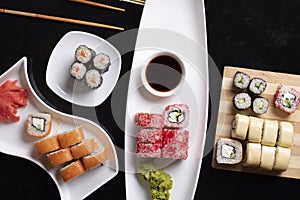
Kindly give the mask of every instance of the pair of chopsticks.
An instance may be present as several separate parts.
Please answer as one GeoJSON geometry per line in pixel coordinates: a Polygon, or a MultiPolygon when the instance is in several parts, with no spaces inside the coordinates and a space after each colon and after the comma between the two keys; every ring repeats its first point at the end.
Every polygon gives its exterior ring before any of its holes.
{"type": "Polygon", "coordinates": [[[146,1],[147,0],[119,0],[122,1],[132,3],[140,5],[145,5],[146,1]]]}
{"type": "MultiPolygon", "coordinates": [[[[4,13],[8,14],[19,15],[29,17],[45,19],[49,20],[65,22],[83,25],[92,26],[97,27],[110,29],[117,30],[123,30],[125,29],[121,27],[104,24],[86,21],[74,19],[67,18],[54,16],[27,12],[20,11],[7,9],[1,9],[0,7],[0,13],[4,13]]],[[[68,0],[74,2],[86,4],[109,9],[121,11],[125,11],[125,9],[120,8],[103,4],[98,3],[86,0],[68,0]]]]}

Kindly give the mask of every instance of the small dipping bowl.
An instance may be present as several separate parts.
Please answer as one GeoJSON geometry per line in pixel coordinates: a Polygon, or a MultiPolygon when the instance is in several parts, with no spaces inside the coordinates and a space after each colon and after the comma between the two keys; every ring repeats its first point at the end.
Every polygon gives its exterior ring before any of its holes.
{"type": "Polygon", "coordinates": [[[167,51],[163,51],[161,52],[155,53],[150,56],[146,59],[144,64],[141,70],[141,79],[143,84],[147,91],[156,96],[162,97],[166,97],[175,94],[180,87],[183,83],[186,71],[185,72],[185,67],[183,63],[179,57],[175,54],[167,51]]]}

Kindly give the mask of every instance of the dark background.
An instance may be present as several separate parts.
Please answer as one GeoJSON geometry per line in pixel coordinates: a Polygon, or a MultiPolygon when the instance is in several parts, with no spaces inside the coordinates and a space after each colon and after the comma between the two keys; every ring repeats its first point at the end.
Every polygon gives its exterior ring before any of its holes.
{"type": "MultiPolygon", "coordinates": [[[[277,0],[271,1],[253,0],[249,1],[245,0],[236,1],[226,0],[205,0],[208,46],[208,52],[210,57],[209,68],[217,66],[219,73],[223,74],[223,66],[228,65],[296,74],[300,74],[300,18],[300,0],[277,0]]],[[[72,30],[85,31],[109,40],[121,52],[126,44],[128,49],[134,49],[136,35],[136,31],[132,31],[131,36],[126,42],[120,42],[109,38],[121,32],[105,29],[25,17],[0,13],[0,75],[25,55],[29,60],[30,80],[39,96],[49,105],[63,112],[71,114],[74,107],[69,103],[59,98],[47,87],[45,78],[47,63],[52,50],[63,35],[72,30]]],[[[260,199],[265,198],[280,199],[297,195],[300,184],[299,180],[220,170],[216,170],[211,167],[212,154],[211,149],[207,148],[203,160],[195,199],[260,199]]],[[[126,8],[126,12],[113,11],[74,3],[63,0],[0,0],[0,8],[13,9],[110,24],[123,27],[127,30],[138,28],[143,9],[144,7],[115,0],[100,0],[104,3],[126,8]]],[[[60,199],[58,192],[55,185],[45,171],[29,161],[0,153],[0,191],[1,199],[60,199]]],[[[111,111],[111,95],[104,103],[95,108],[97,115],[97,119],[109,132],[116,146],[123,148],[124,144],[124,134],[121,127],[117,126],[111,111]]],[[[126,199],[125,189],[124,172],[120,171],[117,176],[90,195],[85,199],[126,199]]],[[[219,105],[211,100],[210,108],[206,147],[211,146],[214,135],[216,118],[212,114],[216,113],[219,105]]],[[[133,56],[132,51],[122,55],[122,68],[120,77],[130,70],[133,56]]],[[[220,82],[214,74],[210,74],[210,87],[216,90],[220,89],[220,82]]],[[[120,113],[125,116],[126,90],[121,94],[120,103],[120,113]]],[[[91,110],[80,107],[83,116],[91,110]]],[[[122,163],[122,155],[119,155],[122,163]]]]}

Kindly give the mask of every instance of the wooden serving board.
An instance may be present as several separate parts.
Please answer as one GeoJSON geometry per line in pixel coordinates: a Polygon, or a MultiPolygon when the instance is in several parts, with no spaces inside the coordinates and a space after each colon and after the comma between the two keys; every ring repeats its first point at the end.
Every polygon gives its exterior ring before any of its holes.
{"type": "Polygon", "coordinates": [[[293,114],[289,114],[282,111],[275,107],[274,102],[274,95],[280,83],[287,85],[299,91],[300,91],[300,76],[296,75],[266,71],[226,66],[224,69],[219,108],[213,155],[212,166],[213,168],[220,169],[244,172],[261,174],[300,179],[300,105],[293,114]],[[242,166],[243,160],[241,163],[234,165],[218,164],[216,161],[216,149],[217,142],[219,137],[230,138],[231,136],[232,122],[236,113],[238,113],[250,116],[255,116],[260,118],[271,119],[281,121],[288,121],[294,124],[294,130],[293,143],[291,149],[291,157],[287,171],[282,172],[274,171],[267,171],[260,168],[253,168],[242,166]],[[257,77],[264,79],[267,83],[267,88],[261,95],[269,100],[269,108],[266,114],[259,115],[255,114],[250,108],[244,111],[240,111],[236,110],[233,104],[233,96],[241,91],[233,86],[233,77],[238,70],[249,75],[250,78],[257,77]]]}

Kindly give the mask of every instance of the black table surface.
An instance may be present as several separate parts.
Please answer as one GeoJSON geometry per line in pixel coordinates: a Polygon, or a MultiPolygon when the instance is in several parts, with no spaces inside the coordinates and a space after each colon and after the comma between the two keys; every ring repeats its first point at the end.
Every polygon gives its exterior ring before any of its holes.
{"type": "MultiPolygon", "coordinates": [[[[229,1],[206,0],[205,4],[210,74],[210,100],[208,125],[204,157],[202,163],[195,199],[250,199],[257,198],[280,199],[286,197],[298,195],[300,180],[212,169],[211,165],[212,153],[219,101],[218,96],[221,86],[221,76],[223,72],[223,67],[227,65],[295,74],[300,74],[300,17],[299,12],[300,0],[277,0],[271,1],[253,0],[229,1]]],[[[137,30],[143,10],[142,6],[136,5],[115,0],[100,0],[104,3],[126,8],[126,12],[113,11],[74,3],[64,0],[0,0],[0,8],[12,9],[110,24],[123,27],[127,30],[131,30],[130,35],[123,41],[115,37],[120,31],[85,26],[25,17],[0,13],[0,48],[0,75],[4,72],[23,56],[29,58],[29,66],[30,80],[35,90],[42,100],[59,111],[71,114],[74,109],[73,105],[59,98],[47,87],[45,78],[47,63],[52,50],[63,35],[68,32],[75,30],[88,32],[99,36],[110,41],[122,54],[122,67],[120,77],[130,71],[137,30]],[[132,51],[123,53],[124,45],[132,51]]],[[[61,199],[54,183],[46,172],[31,162],[24,159],[0,153],[0,191],[1,199],[61,199]]],[[[124,127],[116,125],[111,109],[111,95],[109,98],[100,105],[94,108],[76,107],[80,112],[75,114],[89,118],[88,113],[92,110],[96,112],[98,122],[108,130],[115,145],[120,148],[124,148],[124,127]]],[[[117,176],[92,193],[85,199],[126,199],[125,182],[125,173],[121,170],[117,176]]],[[[119,111],[120,116],[125,116],[126,96],[126,90],[120,94],[119,111]]],[[[120,165],[124,165],[124,158],[119,154],[120,165]]]]}

